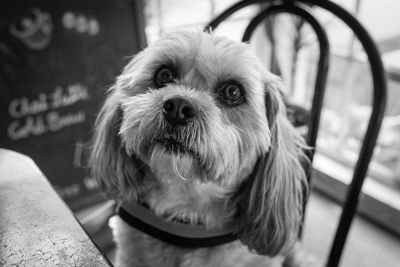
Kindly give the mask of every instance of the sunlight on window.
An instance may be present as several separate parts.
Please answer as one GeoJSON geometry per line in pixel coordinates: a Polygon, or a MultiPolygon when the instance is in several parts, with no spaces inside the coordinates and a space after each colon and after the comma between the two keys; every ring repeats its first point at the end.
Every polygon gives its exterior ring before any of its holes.
{"type": "MultiPolygon", "coordinates": [[[[366,56],[357,39],[352,35],[344,25],[331,20],[329,14],[318,14],[326,29],[331,46],[331,61],[321,122],[318,144],[318,151],[336,160],[345,165],[354,166],[364,136],[371,111],[372,91],[372,80],[370,68],[366,60],[366,56]]],[[[386,1],[386,6],[380,2],[364,0],[360,1],[351,1],[354,7],[348,6],[370,32],[380,49],[388,75],[388,97],[385,115],[372,162],[370,166],[369,176],[391,186],[400,188],[400,59],[400,29],[395,27],[386,27],[386,22],[399,21],[400,17],[393,15],[393,10],[400,8],[400,2],[386,1]]],[[[304,50],[300,55],[297,65],[297,81],[303,81],[294,83],[295,91],[303,97],[302,103],[310,103],[311,99],[305,88],[312,88],[314,83],[315,65],[318,56],[315,52],[315,41],[305,42],[304,50]]]]}

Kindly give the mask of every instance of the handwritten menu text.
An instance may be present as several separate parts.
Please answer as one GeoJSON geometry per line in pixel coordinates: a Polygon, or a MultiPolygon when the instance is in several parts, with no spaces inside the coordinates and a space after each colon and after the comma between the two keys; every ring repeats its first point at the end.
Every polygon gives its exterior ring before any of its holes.
{"type": "Polygon", "coordinates": [[[64,87],[58,86],[51,93],[40,93],[36,98],[32,99],[25,97],[16,98],[11,101],[8,108],[9,114],[14,120],[10,123],[7,129],[8,138],[16,140],[33,136],[40,136],[47,132],[54,132],[70,126],[85,122],[86,116],[85,111],[81,109],[67,112],[61,112],[61,108],[71,106],[81,101],[85,101],[89,99],[88,87],[80,83],[68,85],[64,87]]]}

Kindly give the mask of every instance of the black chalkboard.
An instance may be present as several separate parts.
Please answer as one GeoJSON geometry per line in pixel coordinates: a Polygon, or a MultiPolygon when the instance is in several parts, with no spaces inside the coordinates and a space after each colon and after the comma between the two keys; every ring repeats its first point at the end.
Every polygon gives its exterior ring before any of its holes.
{"type": "Polygon", "coordinates": [[[104,99],[106,91],[132,55],[145,46],[142,2],[135,0],[108,0],[96,1],[80,0],[58,1],[51,0],[33,1],[12,1],[0,1],[0,147],[11,149],[29,155],[34,160],[69,206],[76,211],[98,200],[100,195],[92,178],[88,176],[87,163],[87,150],[92,133],[95,117],[104,99]]]}

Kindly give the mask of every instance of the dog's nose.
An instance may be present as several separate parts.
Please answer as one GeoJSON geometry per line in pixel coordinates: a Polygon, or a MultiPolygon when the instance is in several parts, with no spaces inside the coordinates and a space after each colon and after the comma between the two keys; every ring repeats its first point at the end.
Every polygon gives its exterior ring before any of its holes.
{"type": "Polygon", "coordinates": [[[163,111],[165,119],[169,122],[174,125],[185,125],[192,119],[197,115],[197,112],[193,105],[187,100],[179,97],[175,97],[177,98],[172,98],[165,101],[163,107],[163,111]]]}

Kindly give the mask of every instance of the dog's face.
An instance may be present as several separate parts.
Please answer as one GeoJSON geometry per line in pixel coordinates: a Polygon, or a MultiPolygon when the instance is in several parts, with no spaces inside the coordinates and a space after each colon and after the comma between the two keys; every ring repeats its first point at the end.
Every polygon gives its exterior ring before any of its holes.
{"type": "Polygon", "coordinates": [[[300,164],[302,141],[287,121],[281,99],[281,86],[277,78],[263,69],[260,63],[247,44],[239,43],[205,33],[183,32],[168,35],[138,54],[126,67],[117,80],[98,118],[91,161],[92,172],[98,179],[105,190],[115,197],[123,195],[146,179],[144,172],[150,171],[162,184],[171,179],[187,182],[215,183],[219,186],[238,189],[254,170],[255,176],[247,188],[239,190],[231,201],[242,210],[242,241],[257,252],[274,255],[287,248],[295,238],[301,218],[301,184],[304,180],[304,173],[300,164]]]}
{"type": "Polygon", "coordinates": [[[228,184],[241,182],[253,167],[258,155],[267,152],[271,144],[271,136],[266,115],[264,78],[257,60],[245,45],[232,42],[222,38],[216,38],[208,34],[183,33],[168,36],[143,52],[127,66],[123,74],[118,78],[117,87],[123,96],[120,100],[120,105],[123,115],[119,134],[128,155],[135,154],[159,176],[170,166],[175,172],[176,176],[187,180],[196,179],[228,184]]]}

